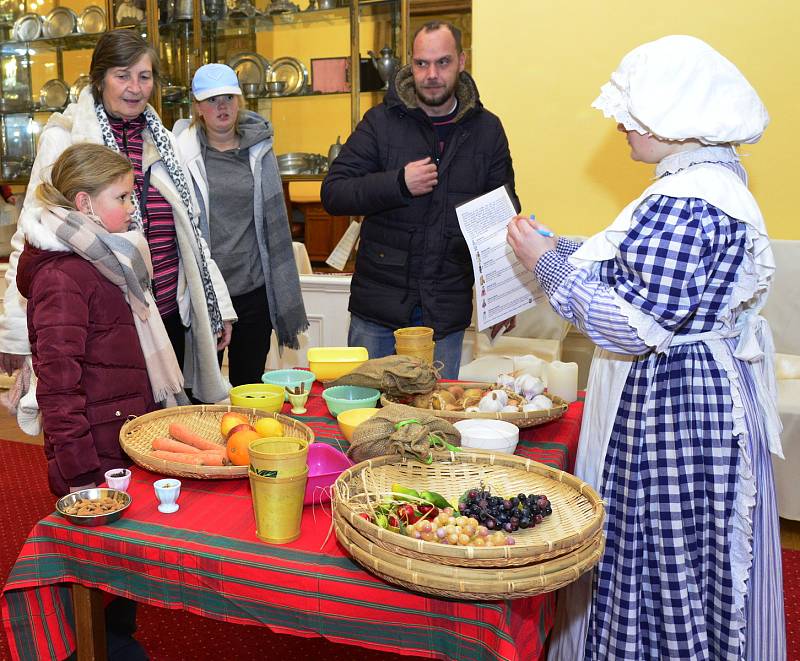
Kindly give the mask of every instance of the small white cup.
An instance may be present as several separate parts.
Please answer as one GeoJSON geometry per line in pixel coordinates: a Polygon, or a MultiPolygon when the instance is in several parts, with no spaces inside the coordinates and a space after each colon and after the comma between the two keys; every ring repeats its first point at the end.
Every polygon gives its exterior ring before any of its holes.
{"type": "Polygon", "coordinates": [[[155,481],[154,486],[156,495],[159,501],[158,510],[163,513],[171,513],[176,512],[179,508],[177,501],[180,494],[181,482],[174,478],[166,478],[155,481]]]}
{"type": "Polygon", "coordinates": [[[105,472],[105,477],[108,487],[126,492],[131,480],[131,470],[124,468],[117,468],[105,472]],[[120,474],[124,474],[121,476],[116,476],[120,474]]]}

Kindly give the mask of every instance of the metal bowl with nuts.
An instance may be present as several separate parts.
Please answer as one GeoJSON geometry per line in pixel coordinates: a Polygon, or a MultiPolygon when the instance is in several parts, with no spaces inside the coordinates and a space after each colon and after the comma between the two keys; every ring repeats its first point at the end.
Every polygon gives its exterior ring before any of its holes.
{"type": "Polygon", "coordinates": [[[78,525],[89,526],[97,526],[111,523],[121,518],[125,510],[130,506],[132,499],[128,493],[116,489],[106,488],[91,488],[71,493],[60,498],[56,504],[56,511],[69,521],[78,525]]]}

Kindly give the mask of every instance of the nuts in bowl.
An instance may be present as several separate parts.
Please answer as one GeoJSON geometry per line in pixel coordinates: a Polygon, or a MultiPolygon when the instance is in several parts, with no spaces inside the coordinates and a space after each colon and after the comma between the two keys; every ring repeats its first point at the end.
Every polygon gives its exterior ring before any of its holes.
{"type": "Polygon", "coordinates": [[[110,488],[93,488],[79,491],[61,497],[56,504],[56,510],[69,521],[78,525],[91,526],[104,525],[118,520],[133,501],[128,493],[110,488]]]}

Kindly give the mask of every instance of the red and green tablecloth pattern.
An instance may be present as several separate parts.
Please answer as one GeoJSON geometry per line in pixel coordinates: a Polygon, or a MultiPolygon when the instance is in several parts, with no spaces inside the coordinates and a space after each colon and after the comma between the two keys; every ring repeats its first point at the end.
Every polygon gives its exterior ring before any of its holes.
{"type": "MultiPolygon", "coordinates": [[[[304,508],[301,538],[290,544],[276,547],[257,540],[249,484],[247,479],[217,481],[183,480],[179,512],[167,516],[158,512],[152,485],[157,475],[135,467],[129,491],[134,501],[123,518],[111,525],[93,528],[74,526],[54,513],[41,521],[31,531],[3,590],[2,617],[13,658],[32,660],[66,658],[74,649],[75,641],[69,584],[75,582],[160,607],[185,610],[214,619],[267,626],[277,632],[306,636],[323,636],[331,641],[431,658],[470,661],[525,661],[538,658],[554,615],[553,595],[498,602],[469,602],[433,598],[393,586],[364,571],[348,557],[331,532],[330,511],[319,506],[304,508]]],[[[580,400],[558,421],[523,431],[518,453],[560,468],[572,468],[583,409],[580,400]]],[[[299,418],[311,426],[320,441],[345,444],[334,419],[328,417],[323,400],[315,394],[308,403],[309,414],[299,418]]]]}

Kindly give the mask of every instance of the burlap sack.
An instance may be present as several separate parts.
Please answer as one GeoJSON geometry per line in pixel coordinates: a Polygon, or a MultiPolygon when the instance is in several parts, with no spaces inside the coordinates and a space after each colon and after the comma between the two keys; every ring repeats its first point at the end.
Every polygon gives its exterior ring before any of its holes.
{"type": "Polygon", "coordinates": [[[368,360],[351,372],[330,383],[329,386],[344,385],[350,385],[368,387],[377,389],[390,396],[396,397],[430,392],[435,388],[438,378],[437,370],[428,363],[416,357],[396,355],[392,355],[381,358],[368,360]]]}
{"type": "Polygon", "coordinates": [[[431,414],[400,404],[392,404],[383,408],[356,428],[347,455],[357,463],[375,457],[391,454],[410,455],[426,463],[430,462],[432,449],[446,449],[450,446],[460,447],[460,433],[452,424],[431,414]]]}

